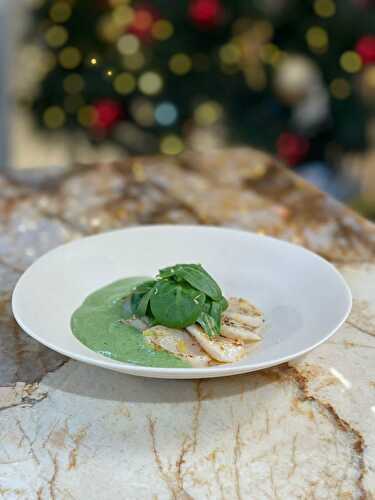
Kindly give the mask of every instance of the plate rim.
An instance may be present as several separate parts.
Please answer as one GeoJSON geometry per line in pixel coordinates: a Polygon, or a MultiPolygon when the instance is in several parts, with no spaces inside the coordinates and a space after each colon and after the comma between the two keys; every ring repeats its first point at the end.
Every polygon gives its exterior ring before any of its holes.
{"type": "Polygon", "coordinates": [[[353,299],[351,291],[343,276],[334,265],[316,253],[300,245],[270,236],[232,227],[210,225],[168,224],[150,224],[148,225],[140,225],[117,229],[92,235],[85,236],[62,244],[48,251],[35,260],[19,277],[12,293],[11,307],[14,318],[25,333],[43,345],[69,358],[85,363],[107,369],[137,376],[155,378],[182,379],[209,378],[220,377],[248,373],[279,365],[300,357],[313,350],[333,336],[345,322],[351,312],[353,299]],[[255,363],[251,366],[230,364],[204,368],[169,368],[144,366],[105,358],[96,360],[58,347],[42,338],[30,328],[25,325],[22,319],[22,315],[17,309],[17,297],[22,287],[24,278],[34,271],[35,266],[52,254],[57,252],[64,248],[77,245],[83,240],[96,239],[118,233],[141,231],[147,231],[151,229],[158,230],[158,229],[208,231],[237,233],[259,239],[266,239],[288,247],[293,247],[305,252],[331,269],[337,277],[346,293],[347,303],[346,311],[338,324],[327,334],[318,341],[307,348],[290,355],[280,357],[268,362],[255,363]]]}

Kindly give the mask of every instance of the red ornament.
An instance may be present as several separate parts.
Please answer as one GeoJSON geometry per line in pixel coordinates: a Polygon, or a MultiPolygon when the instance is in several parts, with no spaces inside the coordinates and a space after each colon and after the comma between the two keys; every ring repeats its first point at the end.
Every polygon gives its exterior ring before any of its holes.
{"type": "Polygon", "coordinates": [[[285,132],[280,134],[279,138],[277,140],[277,152],[278,156],[292,166],[298,164],[305,156],[309,148],[309,143],[307,139],[303,137],[287,132],[285,132]]]}
{"type": "Polygon", "coordinates": [[[107,130],[111,128],[119,119],[121,115],[121,109],[120,105],[116,102],[110,99],[102,99],[94,104],[95,112],[95,117],[93,125],[94,128],[100,130],[107,130]]]}
{"type": "Polygon", "coordinates": [[[356,51],[362,60],[363,64],[367,64],[371,63],[375,61],[375,35],[365,35],[359,39],[356,45],[356,51]]]}
{"type": "Polygon", "coordinates": [[[200,27],[207,28],[211,27],[216,24],[219,18],[222,8],[218,0],[191,0],[189,8],[189,14],[192,20],[200,27]]]}

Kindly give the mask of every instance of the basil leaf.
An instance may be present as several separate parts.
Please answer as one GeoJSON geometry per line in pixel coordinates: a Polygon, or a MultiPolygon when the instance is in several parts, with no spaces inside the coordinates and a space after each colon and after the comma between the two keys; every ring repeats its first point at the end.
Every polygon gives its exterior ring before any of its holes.
{"type": "Polygon", "coordinates": [[[131,309],[133,314],[139,317],[145,316],[147,309],[152,293],[153,288],[156,282],[155,280],[150,280],[139,285],[133,292],[130,299],[131,309]]]}
{"type": "Polygon", "coordinates": [[[221,320],[222,308],[220,303],[218,302],[212,302],[211,308],[210,311],[210,317],[213,319],[215,327],[216,334],[219,334],[221,329],[221,320]]]}
{"type": "Polygon", "coordinates": [[[159,276],[164,278],[168,277],[172,277],[177,280],[185,280],[188,284],[207,295],[214,300],[220,300],[222,297],[221,289],[216,282],[203,268],[200,264],[177,264],[177,265],[159,270],[159,276]]]}
{"type": "Polygon", "coordinates": [[[149,291],[144,294],[139,302],[138,301],[137,307],[135,311],[135,315],[139,317],[147,316],[146,315],[146,314],[149,302],[153,292],[153,288],[152,287],[149,291]]]}
{"type": "Polygon", "coordinates": [[[197,321],[209,337],[212,337],[218,334],[217,330],[216,329],[215,320],[209,315],[205,312],[202,312],[198,318],[197,317],[197,321]]]}
{"type": "Polygon", "coordinates": [[[202,308],[205,298],[204,294],[199,293],[189,287],[171,282],[167,279],[162,279],[155,286],[150,301],[150,305],[152,314],[159,324],[170,327],[179,328],[183,328],[196,322],[202,308]]]}

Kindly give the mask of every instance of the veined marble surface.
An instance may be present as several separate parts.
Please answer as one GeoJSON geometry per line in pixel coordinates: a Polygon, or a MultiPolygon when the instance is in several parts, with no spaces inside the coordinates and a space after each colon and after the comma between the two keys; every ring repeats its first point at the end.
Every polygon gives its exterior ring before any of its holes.
{"type": "Polygon", "coordinates": [[[78,169],[72,174],[42,183],[34,176],[32,186],[0,177],[0,499],[142,499],[253,499],[375,499],[375,228],[370,224],[279,166],[271,158],[247,148],[200,155],[186,154],[175,161],[158,158],[131,159],[122,164],[78,169]],[[12,289],[21,272],[37,257],[56,245],[84,235],[134,224],[165,222],[227,225],[273,235],[306,246],[333,262],[345,277],[354,295],[353,311],[345,325],[329,341],[301,359],[276,368],[240,376],[194,381],[173,381],[136,378],[71,361],[44,347],[24,334],[12,319],[9,304],[12,289]]]}

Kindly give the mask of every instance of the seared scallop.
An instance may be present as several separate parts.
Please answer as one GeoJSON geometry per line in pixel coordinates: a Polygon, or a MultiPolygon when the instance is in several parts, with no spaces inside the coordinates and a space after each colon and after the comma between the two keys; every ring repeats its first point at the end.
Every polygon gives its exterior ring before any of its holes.
{"type": "Polygon", "coordinates": [[[242,341],[223,337],[220,335],[209,337],[200,326],[195,324],[187,327],[187,331],[195,338],[205,352],[215,360],[221,362],[234,362],[238,360],[246,354],[246,347],[242,341]]]}
{"type": "Polygon", "coordinates": [[[184,330],[174,329],[159,325],[146,329],[143,333],[145,340],[155,348],[164,350],[189,363],[193,367],[205,367],[212,363],[211,359],[201,348],[198,342],[193,338],[184,330]]]}
{"type": "Polygon", "coordinates": [[[238,298],[230,298],[228,309],[222,314],[221,329],[221,335],[228,338],[240,340],[247,342],[261,340],[260,331],[264,323],[263,315],[256,307],[244,299],[238,298]]]}

